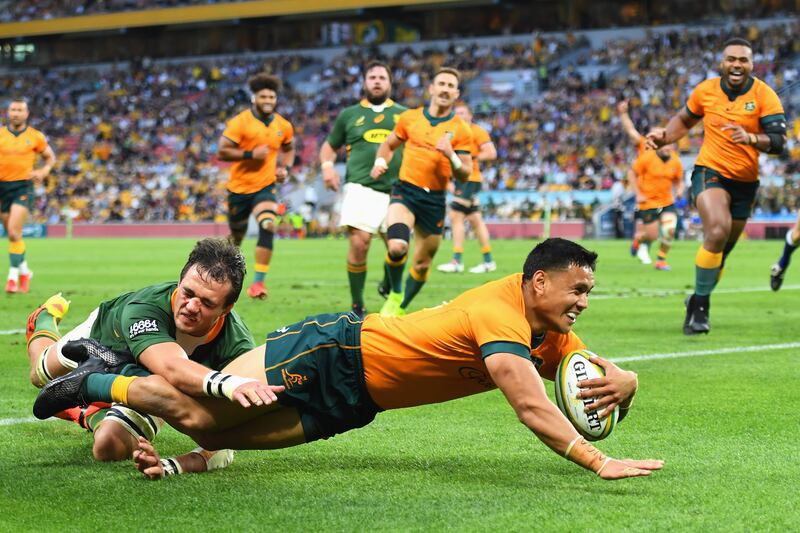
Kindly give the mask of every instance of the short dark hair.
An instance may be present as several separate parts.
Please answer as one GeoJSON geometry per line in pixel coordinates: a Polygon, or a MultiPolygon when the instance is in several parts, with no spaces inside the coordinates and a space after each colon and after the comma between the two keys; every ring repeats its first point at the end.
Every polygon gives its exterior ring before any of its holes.
{"type": "Polygon", "coordinates": [[[279,77],[264,73],[259,73],[248,79],[248,85],[252,93],[255,94],[265,89],[269,89],[278,94],[282,88],[282,82],[279,77]]]}
{"type": "Polygon", "coordinates": [[[538,244],[529,254],[523,266],[523,280],[530,280],[536,271],[566,270],[572,266],[583,267],[588,267],[594,272],[598,255],[576,243],[562,238],[549,238],[538,244]]]}
{"type": "Polygon", "coordinates": [[[460,84],[461,78],[461,74],[457,69],[449,67],[441,67],[434,75],[432,80],[439,76],[441,74],[448,74],[452,75],[456,77],[458,83],[460,84]]]}
{"type": "Polygon", "coordinates": [[[743,38],[735,37],[727,40],[723,43],[723,50],[729,46],[744,46],[749,48],[752,53],[753,49],[752,44],[747,40],[743,38]]]}
{"type": "Polygon", "coordinates": [[[384,68],[387,72],[390,83],[394,82],[393,81],[393,77],[391,69],[387,64],[382,62],[373,60],[373,61],[368,62],[364,68],[363,77],[366,81],[367,73],[374,68],[384,68]]]}
{"type": "Polygon", "coordinates": [[[238,247],[226,239],[218,238],[207,238],[197,242],[180,274],[181,281],[190,268],[195,265],[201,277],[207,277],[216,282],[223,283],[227,281],[231,282],[231,289],[225,300],[226,307],[237,301],[241,292],[246,271],[246,262],[238,247]]]}

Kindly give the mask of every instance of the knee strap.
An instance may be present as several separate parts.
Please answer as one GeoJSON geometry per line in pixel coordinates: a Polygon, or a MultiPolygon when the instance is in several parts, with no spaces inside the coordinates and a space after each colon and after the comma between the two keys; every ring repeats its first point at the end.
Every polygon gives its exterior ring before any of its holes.
{"type": "Polygon", "coordinates": [[[259,227],[270,231],[274,230],[274,224],[277,214],[274,210],[266,209],[254,214],[259,227]]]}
{"type": "Polygon", "coordinates": [[[387,232],[387,238],[390,240],[394,239],[401,240],[405,241],[407,244],[410,240],[410,236],[411,232],[409,226],[405,224],[401,223],[394,223],[388,227],[387,232]]]}
{"type": "Polygon", "coordinates": [[[258,235],[257,246],[273,250],[274,232],[266,229],[259,225],[258,231],[258,235]]]}

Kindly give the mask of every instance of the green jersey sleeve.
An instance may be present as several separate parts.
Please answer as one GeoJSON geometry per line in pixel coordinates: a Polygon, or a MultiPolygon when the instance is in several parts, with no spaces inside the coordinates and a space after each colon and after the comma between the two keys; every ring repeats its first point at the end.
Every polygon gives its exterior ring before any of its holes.
{"type": "Polygon", "coordinates": [[[346,109],[340,113],[335,120],[333,128],[327,138],[327,141],[331,147],[335,150],[341,147],[346,141],[347,126],[346,125],[348,113],[349,109],[346,109]]]}
{"type": "Polygon", "coordinates": [[[167,312],[152,304],[131,302],[127,304],[122,311],[120,317],[120,325],[127,344],[132,354],[137,360],[143,351],[153,345],[168,342],[176,342],[171,319],[167,312]]]}

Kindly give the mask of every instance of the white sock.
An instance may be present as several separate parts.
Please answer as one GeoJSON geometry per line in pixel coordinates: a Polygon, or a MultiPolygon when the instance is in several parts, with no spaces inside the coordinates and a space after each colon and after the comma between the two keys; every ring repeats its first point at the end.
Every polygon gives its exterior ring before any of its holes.
{"type": "Polygon", "coordinates": [[[23,260],[21,264],[19,266],[19,273],[22,275],[26,275],[30,274],[30,271],[26,260],[23,260]]]}
{"type": "Polygon", "coordinates": [[[789,246],[796,247],[800,246],[800,241],[795,242],[792,238],[792,229],[789,229],[786,234],[786,242],[789,246]]]}
{"type": "Polygon", "coordinates": [[[9,267],[8,279],[17,282],[19,278],[19,268],[17,267],[9,267]]]}

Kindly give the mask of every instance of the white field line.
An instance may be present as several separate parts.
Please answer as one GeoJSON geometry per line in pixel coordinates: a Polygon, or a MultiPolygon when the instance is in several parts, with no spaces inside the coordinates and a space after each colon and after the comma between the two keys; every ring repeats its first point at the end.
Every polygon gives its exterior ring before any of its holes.
{"type": "Polygon", "coordinates": [[[25,329],[13,329],[11,330],[0,330],[0,335],[13,335],[20,334],[25,332],[25,329]]]}
{"type": "MultiPolygon", "coordinates": [[[[800,342],[792,342],[790,343],[759,345],[725,348],[693,351],[649,354],[611,358],[610,361],[617,363],[652,360],[697,357],[735,353],[757,352],[764,351],[796,348],[800,347],[800,342]]],[[[40,421],[33,417],[25,417],[23,418],[12,418],[0,419],[0,426],[9,426],[40,421]]]]}

